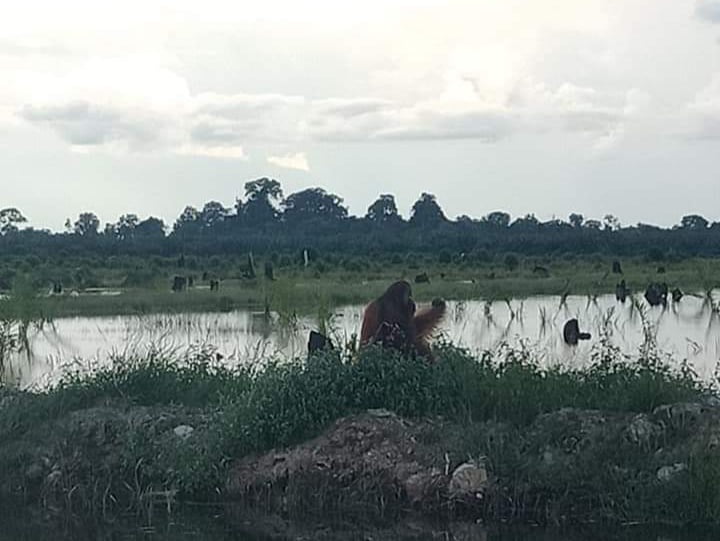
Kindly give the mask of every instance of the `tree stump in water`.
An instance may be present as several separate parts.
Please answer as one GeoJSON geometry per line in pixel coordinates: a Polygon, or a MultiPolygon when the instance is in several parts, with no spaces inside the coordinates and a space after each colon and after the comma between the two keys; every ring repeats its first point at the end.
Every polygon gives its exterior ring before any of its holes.
{"type": "Polygon", "coordinates": [[[667,303],[668,287],[666,283],[651,282],[647,287],[644,295],[646,300],[650,306],[657,306],[661,305],[665,306],[667,303]]]}
{"type": "Polygon", "coordinates": [[[310,354],[327,349],[332,350],[333,348],[332,344],[328,338],[324,335],[315,331],[310,331],[308,343],[308,353],[310,354]]]}
{"type": "Polygon", "coordinates": [[[580,340],[589,340],[591,337],[590,333],[580,332],[579,328],[579,324],[577,319],[573,318],[566,322],[563,328],[563,337],[565,342],[569,345],[576,346],[580,340]]]}

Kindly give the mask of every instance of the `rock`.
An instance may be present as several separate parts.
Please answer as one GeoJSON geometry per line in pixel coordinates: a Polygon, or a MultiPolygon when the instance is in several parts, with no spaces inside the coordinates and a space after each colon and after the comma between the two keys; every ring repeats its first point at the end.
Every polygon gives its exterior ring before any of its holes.
{"type": "Polygon", "coordinates": [[[674,463],[676,464],[664,466],[658,469],[656,476],[659,481],[664,482],[668,482],[672,480],[680,473],[687,469],[687,465],[684,463],[674,463]]]}
{"type": "Polygon", "coordinates": [[[432,491],[435,486],[442,475],[439,469],[434,468],[429,471],[423,471],[412,474],[402,483],[404,489],[410,503],[415,504],[424,501],[432,491]]]}
{"type": "Polygon", "coordinates": [[[650,421],[650,420],[646,414],[637,414],[632,420],[628,426],[626,432],[627,439],[631,442],[637,445],[648,445],[650,441],[660,435],[662,428],[658,425],[650,421]]]}
{"type": "Polygon", "coordinates": [[[451,498],[456,499],[481,498],[483,495],[488,483],[488,475],[485,466],[470,462],[466,462],[457,467],[452,474],[448,487],[448,491],[451,498]]]}
{"type": "Polygon", "coordinates": [[[188,425],[177,425],[173,430],[176,436],[182,440],[186,440],[194,433],[194,428],[188,425]]]}
{"type": "Polygon", "coordinates": [[[368,409],[367,414],[373,417],[380,418],[393,418],[397,416],[394,413],[386,409],[382,408],[376,409],[368,409]]]}
{"type": "Polygon", "coordinates": [[[701,418],[703,413],[703,408],[702,404],[695,402],[689,402],[685,403],[681,403],[659,406],[653,410],[653,414],[659,421],[668,423],[672,426],[686,426],[690,423],[698,422],[701,418]]]}

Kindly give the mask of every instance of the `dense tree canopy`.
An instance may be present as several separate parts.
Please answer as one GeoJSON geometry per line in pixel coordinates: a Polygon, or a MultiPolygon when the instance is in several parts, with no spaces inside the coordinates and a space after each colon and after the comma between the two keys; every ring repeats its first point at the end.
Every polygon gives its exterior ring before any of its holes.
{"type": "Polygon", "coordinates": [[[369,221],[375,223],[396,223],[401,221],[394,196],[391,194],[381,194],[376,201],[369,206],[365,218],[369,221]]]}
{"type": "Polygon", "coordinates": [[[124,253],[169,255],[186,254],[209,254],[301,252],[306,249],[322,252],[367,254],[376,253],[443,252],[450,259],[450,254],[475,254],[478,259],[489,253],[508,253],[534,255],[606,253],[616,255],[647,255],[655,259],[667,256],[720,255],[720,225],[696,214],[684,215],[677,226],[667,229],[645,224],[622,226],[617,218],[608,213],[600,220],[573,213],[565,221],[557,219],[541,221],[533,214],[513,219],[506,211],[494,211],[479,219],[467,215],[448,220],[434,194],[422,193],[414,204],[408,221],[401,217],[393,194],[382,194],[369,206],[364,217],[351,216],[341,197],[316,186],[284,196],[280,183],[275,179],[261,178],[244,184],[244,201],[238,197],[230,208],[217,201],[209,201],[200,208],[187,205],[169,230],[163,221],[155,217],[140,218],[137,214],[126,213],[100,230],[99,218],[92,212],[84,212],[74,221],[68,220],[65,232],[55,233],[30,227],[19,229],[27,221],[19,209],[13,208],[0,209],[0,253],[23,254],[89,253],[111,255],[124,253]]]}
{"type": "Polygon", "coordinates": [[[260,225],[275,221],[278,217],[278,211],[276,206],[284,195],[280,184],[277,180],[264,178],[245,183],[245,195],[248,201],[243,205],[241,204],[237,210],[241,210],[242,218],[246,223],[260,225]]]}
{"type": "Polygon", "coordinates": [[[97,216],[91,212],[84,212],[79,215],[78,219],[74,223],[74,231],[77,235],[85,237],[90,237],[98,235],[98,230],[100,222],[97,216]]]}
{"type": "Polygon", "coordinates": [[[288,223],[294,224],[302,222],[307,222],[315,220],[329,222],[342,220],[348,217],[347,207],[342,206],[343,199],[336,195],[328,193],[324,189],[315,187],[307,189],[290,195],[283,201],[282,206],[284,210],[283,215],[284,220],[288,223]]]}
{"type": "Polygon", "coordinates": [[[410,219],[410,223],[421,227],[431,227],[436,226],[446,221],[445,215],[437,201],[435,195],[427,193],[422,193],[420,197],[413,206],[410,219]]]}
{"type": "Polygon", "coordinates": [[[1,210],[0,211],[0,235],[4,235],[18,230],[17,224],[23,223],[27,221],[24,215],[16,208],[6,208],[1,210]]]}

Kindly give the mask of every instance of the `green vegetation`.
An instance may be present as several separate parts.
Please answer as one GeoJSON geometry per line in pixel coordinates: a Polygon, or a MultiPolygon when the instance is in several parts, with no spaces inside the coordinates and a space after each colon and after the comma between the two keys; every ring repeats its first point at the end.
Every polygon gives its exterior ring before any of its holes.
{"type": "MultiPolygon", "coordinates": [[[[615,216],[606,214],[601,221],[573,213],[565,220],[554,218],[543,222],[532,214],[512,219],[507,212],[494,211],[478,219],[465,215],[449,220],[433,193],[422,193],[413,205],[408,220],[399,214],[393,194],[382,194],[368,208],[364,216],[351,216],[342,198],[319,187],[313,187],[285,196],[279,180],[266,178],[245,182],[243,198],[237,197],[231,208],[218,201],[208,201],[202,207],[186,206],[169,229],[161,219],[152,217],[142,220],[135,214],[125,214],[101,228],[101,222],[93,212],[82,212],[74,222],[68,218],[65,232],[59,233],[26,227],[27,219],[17,208],[0,209],[0,252],[5,253],[40,256],[62,252],[84,256],[159,255],[257,254],[317,252],[350,255],[406,255],[410,253],[436,253],[445,262],[473,254],[539,256],[550,254],[556,258],[566,253],[585,256],[597,253],[622,258],[638,255],[654,260],[720,256],[717,240],[720,230],[720,224],[698,215],[683,215],[679,224],[668,229],[640,223],[623,227],[615,216]]],[[[512,268],[515,259],[510,257],[506,259],[512,268]]]]}
{"type": "MultiPolygon", "coordinates": [[[[629,360],[602,340],[588,368],[540,367],[532,351],[504,348],[497,354],[476,358],[448,344],[439,348],[439,362],[433,364],[370,348],[358,354],[330,352],[307,359],[268,360],[262,366],[229,368],[216,363],[213,349],[194,350],[179,358],[160,351],[143,358],[117,358],[108,366],[91,373],[70,374],[51,390],[28,392],[0,390],[0,492],[44,499],[80,511],[96,514],[125,506],[146,507],[159,498],[215,499],[222,496],[230,459],[298,443],[318,434],[337,418],[371,409],[383,408],[416,420],[442,417],[450,428],[437,435],[459,456],[484,455],[510,486],[522,492],[535,481],[513,475],[526,450],[522,431],[542,419],[541,414],[572,408],[613,412],[652,413],[658,406],[701,399],[712,392],[688,369],[672,370],[650,346],[639,359],[629,360]],[[171,428],[181,424],[191,424],[200,435],[187,445],[178,445],[171,428]],[[504,425],[506,437],[488,441],[489,427],[504,425]]],[[[543,479],[543,501],[565,505],[570,484],[579,498],[566,512],[582,514],[612,497],[614,509],[602,513],[618,520],[642,514],[642,519],[717,521],[718,488],[706,479],[716,479],[720,457],[714,450],[705,450],[692,461],[687,483],[673,488],[673,495],[688,499],[679,507],[671,507],[661,490],[658,501],[639,502],[632,486],[605,480],[601,471],[572,470],[560,478],[543,479]]],[[[620,464],[642,464],[651,450],[630,453],[620,445],[616,455],[603,458],[620,464]]],[[[666,434],[665,445],[687,433],[687,427],[666,434]]],[[[504,503],[486,512],[499,518],[509,513],[504,503]]],[[[530,508],[520,518],[538,518],[530,508]]],[[[555,437],[564,440],[562,422],[555,437]]]]}
{"type": "MultiPolygon", "coordinates": [[[[413,281],[416,275],[427,272],[431,283],[413,284],[414,294],[422,302],[439,296],[449,299],[480,299],[497,300],[535,295],[594,295],[613,292],[618,281],[623,278],[632,291],[642,292],[650,281],[661,280],[686,292],[706,292],[720,286],[720,263],[714,259],[692,259],[659,263],[642,258],[623,260],[623,276],[611,273],[613,259],[606,257],[523,257],[512,254],[469,256],[462,260],[446,260],[444,255],[379,256],[375,258],[313,254],[306,268],[301,257],[296,254],[252,259],[256,268],[272,263],[274,280],[260,273],[254,278],[248,278],[248,256],[223,256],[171,258],[118,256],[105,259],[77,257],[0,257],[0,288],[4,275],[10,298],[22,289],[26,301],[28,288],[33,288],[38,296],[33,307],[37,316],[140,314],[158,312],[217,311],[244,309],[314,314],[321,310],[346,304],[363,303],[380,294],[392,281],[403,278],[413,281]],[[174,276],[193,277],[193,286],[182,292],[170,291],[174,276]],[[53,283],[63,284],[62,294],[49,294],[53,283]],[[220,280],[220,291],[210,291],[210,280],[220,280]],[[658,275],[660,265],[665,272],[658,275]]],[[[22,317],[23,303],[5,303],[0,300],[0,311],[22,317]]]]}

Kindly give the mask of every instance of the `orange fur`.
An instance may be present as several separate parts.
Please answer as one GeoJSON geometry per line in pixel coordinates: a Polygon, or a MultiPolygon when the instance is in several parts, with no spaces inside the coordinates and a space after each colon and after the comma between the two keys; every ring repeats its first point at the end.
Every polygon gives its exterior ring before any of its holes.
{"type": "Polygon", "coordinates": [[[360,344],[362,346],[378,342],[390,347],[394,347],[408,353],[416,353],[429,358],[433,358],[430,346],[430,339],[445,315],[446,307],[444,301],[438,299],[433,302],[432,306],[416,313],[409,283],[405,281],[400,281],[393,284],[377,299],[369,304],[364,311],[363,321],[361,329],[360,344]]]}

